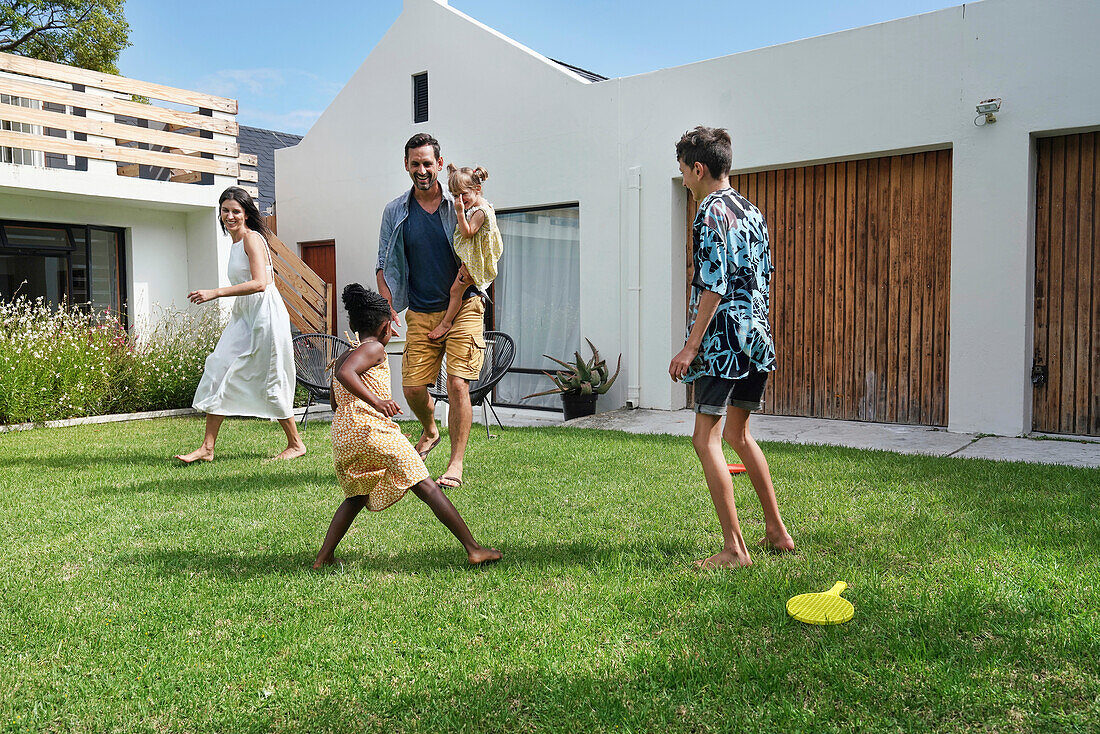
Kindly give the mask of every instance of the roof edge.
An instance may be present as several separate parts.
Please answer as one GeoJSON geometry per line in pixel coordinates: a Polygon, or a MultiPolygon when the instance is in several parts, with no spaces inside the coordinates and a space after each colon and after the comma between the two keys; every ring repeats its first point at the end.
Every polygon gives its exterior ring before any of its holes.
{"type": "Polygon", "coordinates": [[[446,0],[405,0],[404,6],[406,10],[412,5],[421,6],[428,4],[432,4],[452,13],[466,21],[485,31],[544,64],[549,68],[574,80],[583,84],[590,84],[594,81],[575,70],[579,68],[553,60],[541,54],[468,15],[450,6],[446,0]]]}

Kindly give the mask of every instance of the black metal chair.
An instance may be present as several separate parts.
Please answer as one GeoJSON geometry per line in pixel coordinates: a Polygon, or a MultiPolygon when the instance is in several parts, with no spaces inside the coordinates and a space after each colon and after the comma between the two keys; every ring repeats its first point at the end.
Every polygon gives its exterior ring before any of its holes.
{"type": "Polygon", "coordinates": [[[316,403],[330,400],[333,361],[352,347],[348,342],[332,335],[317,333],[308,333],[296,336],[292,339],[296,372],[296,379],[308,392],[308,401],[302,419],[302,426],[306,424],[309,408],[316,403]]]}
{"type": "MultiPolygon", "coordinates": [[[[470,383],[470,398],[472,406],[481,406],[483,422],[486,427],[487,436],[491,439],[494,435],[490,434],[487,407],[502,429],[503,426],[492,405],[489,397],[496,384],[504,377],[515,359],[515,344],[511,337],[503,332],[493,331],[485,331],[484,336],[486,347],[483,365],[478,379],[470,383]]],[[[436,400],[447,402],[447,366],[445,357],[435,384],[428,388],[429,394],[436,400]]]]}

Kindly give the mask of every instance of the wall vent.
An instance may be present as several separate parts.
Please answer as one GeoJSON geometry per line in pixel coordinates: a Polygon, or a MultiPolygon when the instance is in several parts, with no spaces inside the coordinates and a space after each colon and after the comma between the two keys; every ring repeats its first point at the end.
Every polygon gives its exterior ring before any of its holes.
{"type": "Polygon", "coordinates": [[[413,75],[413,123],[419,123],[428,121],[428,83],[427,72],[413,75]]]}

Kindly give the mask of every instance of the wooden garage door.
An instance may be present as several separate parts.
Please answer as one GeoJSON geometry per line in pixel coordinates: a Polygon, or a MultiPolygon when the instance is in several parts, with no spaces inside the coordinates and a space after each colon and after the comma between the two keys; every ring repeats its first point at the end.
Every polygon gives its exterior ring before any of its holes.
{"type": "Polygon", "coordinates": [[[767,388],[765,411],[774,414],[912,424],[945,425],[947,417],[951,169],[950,150],[930,152],[731,176],[731,184],[760,208],[767,219],[775,268],[771,291],[771,317],[779,362],[767,388]]]}
{"type": "Polygon", "coordinates": [[[1100,280],[1100,193],[1096,184],[1100,165],[1100,132],[1037,139],[1035,312],[1034,317],[1035,351],[1033,427],[1036,431],[1100,436],[1100,290],[1097,285],[1100,280]]]}

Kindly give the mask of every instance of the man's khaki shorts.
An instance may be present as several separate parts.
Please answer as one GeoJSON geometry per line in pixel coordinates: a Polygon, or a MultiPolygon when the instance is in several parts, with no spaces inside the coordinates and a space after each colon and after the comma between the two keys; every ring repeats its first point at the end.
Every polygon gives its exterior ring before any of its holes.
{"type": "Polygon", "coordinates": [[[444,353],[447,357],[447,374],[473,381],[477,379],[480,373],[485,353],[484,328],[484,305],[479,295],[464,300],[451,330],[439,341],[428,340],[427,334],[443,320],[445,312],[423,313],[407,310],[406,315],[406,342],[402,365],[403,384],[409,386],[424,386],[434,384],[440,372],[444,353]]]}

